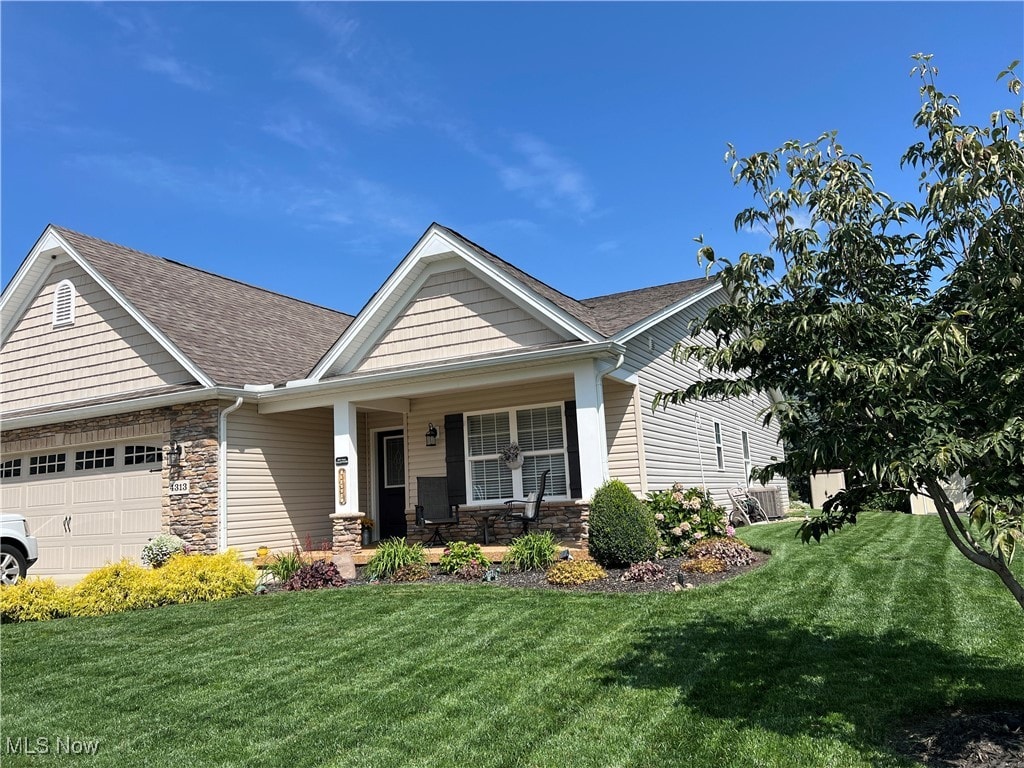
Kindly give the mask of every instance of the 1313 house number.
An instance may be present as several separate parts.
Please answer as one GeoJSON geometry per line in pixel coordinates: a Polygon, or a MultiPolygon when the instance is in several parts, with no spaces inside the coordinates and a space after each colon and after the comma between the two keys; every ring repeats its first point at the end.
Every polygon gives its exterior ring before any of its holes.
{"type": "Polygon", "coordinates": [[[169,495],[187,495],[190,491],[188,480],[176,480],[170,482],[169,489],[169,495]]]}

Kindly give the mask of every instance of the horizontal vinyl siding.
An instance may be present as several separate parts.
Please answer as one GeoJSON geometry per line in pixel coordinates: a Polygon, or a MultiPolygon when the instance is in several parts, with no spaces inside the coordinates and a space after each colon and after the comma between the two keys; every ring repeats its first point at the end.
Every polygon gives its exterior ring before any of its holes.
{"type": "Polygon", "coordinates": [[[646,484],[641,472],[636,420],[637,416],[634,405],[634,386],[625,384],[609,379],[604,379],[604,403],[607,434],[609,478],[621,480],[636,494],[641,495],[645,492],[646,484]]]}
{"type": "MultiPolygon", "coordinates": [[[[691,341],[687,324],[699,313],[705,313],[721,295],[717,293],[633,339],[627,345],[627,368],[639,371],[642,427],[649,490],[663,490],[679,480],[688,486],[701,485],[701,463],[706,484],[718,503],[730,507],[727,491],[738,483],[745,485],[741,432],[748,431],[752,466],[756,468],[783,456],[776,425],[763,429],[761,412],[770,404],[767,395],[760,395],[754,400],[740,398],[722,402],[710,401],[693,402],[651,412],[651,405],[656,392],[685,388],[700,377],[696,362],[677,363],[672,361],[672,347],[679,341],[691,341]],[[724,470],[718,470],[715,447],[714,421],[721,422],[725,464],[724,470]],[[695,417],[695,413],[700,413],[699,448],[695,417]],[[648,348],[648,336],[655,342],[653,351],[648,348]]],[[[771,483],[781,489],[784,506],[788,506],[787,484],[783,478],[777,478],[771,483]]]]}
{"type": "Polygon", "coordinates": [[[110,296],[73,261],[66,260],[56,266],[38,295],[2,347],[2,376],[3,410],[8,411],[191,382],[193,378],[110,296]],[[63,279],[71,279],[75,289],[75,323],[52,328],[52,300],[55,286],[63,279]]]}
{"type": "Polygon", "coordinates": [[[331,522],[329,515],[334,511],[333,482],[333,415],[331,409],[313,409],[279,414],[259,415],[254,405],[246,405],[228,416],[227,486],[228,490],[228,545],[241,551],[244,557],[253,557],[257,548],[265,545],[274,550],[291,549],[294,545],[304,546],[308,534],[315,545],[331,540],[331,522]]]}
{"type": "Polygon", "coordinates": [[[416,477],[421,476],[446,476],[446,437],[444,427],[444,415],[455,413],[466,413],[572,400],[575,396],[574,383],[571,377],[560,380],[522,383],[514,386],[458,391],[449,394],[413,399],[408,418],[407,434],[412,436],[407,442],[407,507],[410,514],[416,502],[416,477]],[[424,436],[431,421],[438,427],[438,438],[436,447],[426,447],[424,436]]]}
{"type": "Polygon", "coordinates": [[[533,346],[562,341],[562,337],[466,269],[439,272],[428,278],[415,297],[370,351],[357,370],[372,370],[533,346]]]}

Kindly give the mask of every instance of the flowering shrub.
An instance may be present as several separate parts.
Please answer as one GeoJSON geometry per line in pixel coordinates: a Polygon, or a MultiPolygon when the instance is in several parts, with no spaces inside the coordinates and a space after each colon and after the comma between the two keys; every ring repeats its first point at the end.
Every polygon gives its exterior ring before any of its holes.
{"type": "Polygon", "coordinates": [[[454,576],[459,579],[469,581],[479,581],[483,580],[488,570],[487,566],[482,565],[480,562],[474,560],[467,563],[454,571],[454,576]]]}
{"type": "Polygon", "coordinates": [[[711,537],[694,543],[687,551],[687,555],[692,558],[707,557],[713,557],[722,561],[730,568],[749,564],[754,561],[754,554],[750,547],[740,540],[733,538],[711,537]]]}
{"type": "Polygon", "coordinates": [[[646,561],[634,564],[621,576],[622,581],[637,582],[651,582],[656,581],[665,575],[665,568],[661,565],[653,561],[646,561]]]}
{"type": "Polygon", "coordinates": [[[169,534],[160,534],[151,539],[143,548],[141,556],[141,562],[154,568],[159,568],[169,561],[174,554],[188,554],[189,548],[185,541],[177,536],[169,534]]]}
{"type": "Polygon", "coordinates": [[[454,573],[467,564],[476,563],[485,568],[490,565],[490,561],[483,553],[479,544],[456,541],[448,545],[439,559],[439,569],[441,573],[454,573]]]}
{"type": "Polygon", "coordinates": [[[704,488],[686,488],[680,483],[676,483],[669,489],[648,493],[647,504],[653,515],[660,539],[659,557],[681,556],[695,542],[709,536],[730,535],[725,509],[715,503],[710,493],[704,488]]]}

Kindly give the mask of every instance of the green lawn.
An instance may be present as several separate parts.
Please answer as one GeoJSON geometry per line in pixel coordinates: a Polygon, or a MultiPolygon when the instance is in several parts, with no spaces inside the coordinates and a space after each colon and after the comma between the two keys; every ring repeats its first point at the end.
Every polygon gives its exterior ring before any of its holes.
{"type": "Polygon", "coordinates": [[[100,740],[97,757],[5,755],[2,765],[70,763],[91,766],[470,766],[908,766],[884,747],[893,725],[907,716],[949,706],[1024,705],[1024,615],[999,583],[952,551],[935,519],[866,513],[857,526],[809,547],[794,541],[795,522],[745,530],[747,540],[775,551],[767,567],[716,587],[651,596],[576,595],[491,587],[387,586],[249,598],[196,606],[178,606],[117,616],[2,627],[1,645],[3,741],[17,736],[100,740]]]}

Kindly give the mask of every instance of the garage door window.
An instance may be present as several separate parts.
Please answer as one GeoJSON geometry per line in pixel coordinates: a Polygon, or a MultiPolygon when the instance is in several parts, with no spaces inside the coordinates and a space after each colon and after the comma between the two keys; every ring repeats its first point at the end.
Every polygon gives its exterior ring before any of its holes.
{"type": "Polygon", "coordinates": [[[66,465],[66,453],[62,453],[29,457],[29,475],[40,475],[56,473],[65,471],[66,465]]]}
{"type": "Polygon", "coordinates": [[[22,459],[13,459],[0,464],[0,477],[5,478],[21,477],[21,471],[22,459]]]}
{"type": "Polygon", "coordinates": [[[162,454],[162,449],[156,446],[136,445],[125,446],[125,466],[162,463],[163,459],[162,454]]]}
{"type": "Polygon", "coordinates": [[[113,467],[115,458],[115,448],[92,449],[75,452],[75,471],[92,469],[113,467]]]}

